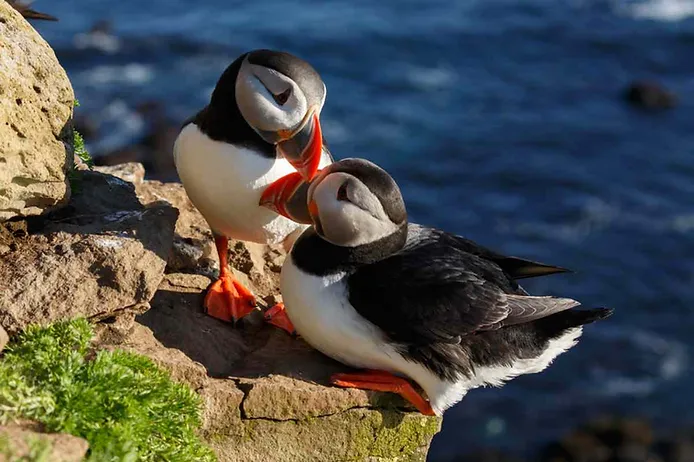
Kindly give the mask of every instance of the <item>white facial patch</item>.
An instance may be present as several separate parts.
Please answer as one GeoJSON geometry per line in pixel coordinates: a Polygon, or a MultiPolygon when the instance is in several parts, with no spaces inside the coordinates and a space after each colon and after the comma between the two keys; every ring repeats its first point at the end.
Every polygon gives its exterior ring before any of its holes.
{"type": "Polygon", "coordinates": [[[342,172],[329,173],[317,186],[308,192],[317,205],[324,238],[333,244],[348,247],[354,247],[374,242],[395,232],[399,227],[389,219],[377,197],[356,177],[342,172]],[[347,180],[351,180],[347,190],[347,196],[349,200],[338,200],[338,190],[347,180]]]}
{"type": "Polygon", "coordinates": [[[235,87],[237,104],[244,118],[253,129],[271,132],[276,132],[280,130],[295,130],[303,120],[308,110],[308,105],[304,93],[292,79],[274,70],[249,63],[247,58],[242,64],[237,77],[235,87]],[[282,105],[276,102],[272,95],[279,95],[291,88],[288,100],[282,105]]]}
{"type": "Polygon", "coordinates": [[[323,84],[323,95],[321,101],[319,105],[316,109],[316,114],[319,118],[321,113],[321,112],[327,97],[327,88],[324,82],[323,84]]]}

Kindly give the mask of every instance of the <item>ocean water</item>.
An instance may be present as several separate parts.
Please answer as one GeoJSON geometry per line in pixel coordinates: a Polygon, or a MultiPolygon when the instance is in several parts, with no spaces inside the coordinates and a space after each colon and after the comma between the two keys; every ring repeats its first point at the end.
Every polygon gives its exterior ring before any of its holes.
{"type": "Polygon", "coordinates": [[[35,25],[53,46],[72,80],[83,111],[107,126],[91,148],[106,149],[127,144],[141,136],[146,122],[133,109],[140,101],[163,100],[172,119],[181,121],[205,104],[221,71],[243,51],[264,47],[288,50],[310,61],[324,78],[329,92],[322,118],[326,137],[336,157],[367,157],[387,169],[400,184],[412,220],[461,234],[501,251],[567,267],[576,273],[549,277],[524,284],[532,293],[571,296],[590,306],[610,306],[617,310],[611,320],[587,327],[582,342],[543,373],[515,379],[502,389],[475,390],[446,414],[443,429],[433,442],[430,461],[446,461],[485,447],[526,454],[585,419],[606,413],[647,416],[663,430],[694,421],[692,353],[694,258],[694,1],[676,0],[405,0],[316,2],[136,0],[36,1],[34,7],[59,16],[60,23],[35,25]],[[680,96],[680,104],[673,110],[654,113],[637,110],[622,103],[621,93],[631,80],[643,78],[657,80],[680,96]],[[111,20],[114,35],[94,41],[84,34],[95,21],[111,20]]]}

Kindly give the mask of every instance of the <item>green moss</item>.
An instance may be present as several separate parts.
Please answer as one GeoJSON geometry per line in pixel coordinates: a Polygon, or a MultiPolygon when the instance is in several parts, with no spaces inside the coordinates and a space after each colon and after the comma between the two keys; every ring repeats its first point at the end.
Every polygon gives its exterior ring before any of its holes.
{"type": "Polygon", "coordinates": [[[50,456],[53,448],[51,443],[48,439],[35,436],[31,436],[25,440],[28,450],[26,454],[21,457],[17,455],[15,450],[11,446],[9,438],[4,434],[0,434],[0,456],[5,457],[0,459],[9,462],[51,462],[50,456]]]}
{"type": "Polygon", "coordinates": [[[404,413],[396,411],[381,411],[371,413],[353,424],[354,428],[347,461],[360,461],[370,458],[379,458],[390,461],[401,461],[414,462],[425,461],[426,451],[420,451],[420,448],[427,447],[436,433],[440,430],[441,422],[440,418],[425,417],[415,413],[404,413]]]}
{"type": "Polygon", "coordinates": [[[411,460],[410,455],[417,455],[417,449],[428,444],[436,433],[440,430],[441,418],[426,418],[421,416],[409,414],[402,416],[402,420],[398,422],[393,421],[399,416],[383,413],[383,425],[376,431],[376,437],[370,452],[371,457],[394,458],[403,456],[407,460],[411,460]]]}
{"type": "Polygon", "coordinates": [[[14,452],[10,446],[9,440],[7,436],[3,434],[0,434],[0,456],[2,456],[9,461],[14,456],[14,452]]]}
{"type": "Polygon", "coordinates": [[[33,437],[28,438],[27,442],[29,449],[29,453],[24,457],[18,460],[24,462],[50,462],[49,458],[51,454],[52,446],[48,440],[33,436],[33,437]]]}
{"type": "Polygon", "coordinates": [[[48,431],[69,433],[86,439],[90,445],[89,461],[133,461],[137,460],[198,461],[214,460],[214,454],[197,438],[196,431],[200,424],[200,398],[189,388],[173,382],[168,375],[147,358],[122,351],[100,351],[90,355],[89,348],[93,330],[85,319],[55,324],[46,328],[30,327],[6,348],[0,364],[0,424],[18,418],[27,418],[43,423],[48,431]]]}
{"type": "Polygon", "coordinates": [[[238,441],[228,440],[224,443],[228,447],[233,446],[234,460],[254,460],[251,454],[275,454],[281,450],[288,462],[299,462],[305,460],[326,460],[360,462],[375,459],[392,462],[423,462],[426,457],[426,449],[434,436],[440,429],[441,419],[422,416],[416,413],[404,413],[394,410],[381,410],[352,409],[332,415],[299,420],[277,421],[262,419],[249,419],[243,421],[245,435],[238,441]]]}

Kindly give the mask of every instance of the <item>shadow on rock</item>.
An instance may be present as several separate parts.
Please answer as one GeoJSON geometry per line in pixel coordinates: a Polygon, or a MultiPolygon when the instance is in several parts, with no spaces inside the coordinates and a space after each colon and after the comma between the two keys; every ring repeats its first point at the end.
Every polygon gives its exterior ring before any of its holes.
{"type": "MultiPolygon", "coordinates": [[[[167,275],[151,302],[151,309],[137,317],[137,321],[150,329],[157,340],[167,348],[175,348],[203,366],[210,377],[223,378],[230,377],[237,380],[240,389],[248,392],[253,388],[257,394],[263,387],[263,383],[273,389],[287,387],[286,394],[290,395],[300,389],[309,390],[313,387],[327,386],[331,375],[337,372],[346,372],[349,368],[325,356],[301,340],[264,323],[260,311],[253,313],[240,321],[236,327],[203,314],[202,304],[205,290],[210,281],[206,276],[178,273],[167,275]]],[[[396,395],[352,390],[347,390],[331,387],[335,395],[344,393],[348,399],[354,402],[352,407],[369,405],[378,408],[402,408],[408,405],[396,395]]],[[[306,393],[311,396],[316,390],[306,393]]],[[[391,422],[396,427],[399,422],[391,422]]]]}
{"type": "Polygon", "coordinates": [[[174,227],[178,213],[174,208],[165,204],[152,204],[146,207],[139,201],[133,185],[113,176],[97,172],[76,172],[76,179],[79,189],[64,208],[44,216],[29,218],[0,225],[0,302],[0,322],[8,332],[16,332],[32,323],[43,324],[58,320],[79,317],[100,319],[125,310],[141,311],[146,309],[163,276],[167,259],[172,247],[174,227]]]}

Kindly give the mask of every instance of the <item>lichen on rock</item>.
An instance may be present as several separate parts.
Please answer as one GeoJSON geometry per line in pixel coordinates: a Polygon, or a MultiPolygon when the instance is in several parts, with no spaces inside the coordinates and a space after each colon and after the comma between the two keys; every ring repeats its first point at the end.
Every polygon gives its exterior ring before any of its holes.
{"type": "Polygon", "coordinates": [[[416,413],[405,413],[395,410],[379,410],[363,408],[355,408],[325,417],[299,420],[277,421],[262,419],[250,420],[245,423],[245,435],[241,441],[221,440],[210,444],[217,450],[221,460],[254,462],[355,461],[423,462],[426,458],[426,451],[431,440],[440,429],[440,418],[428,418],[416,413]]]}

